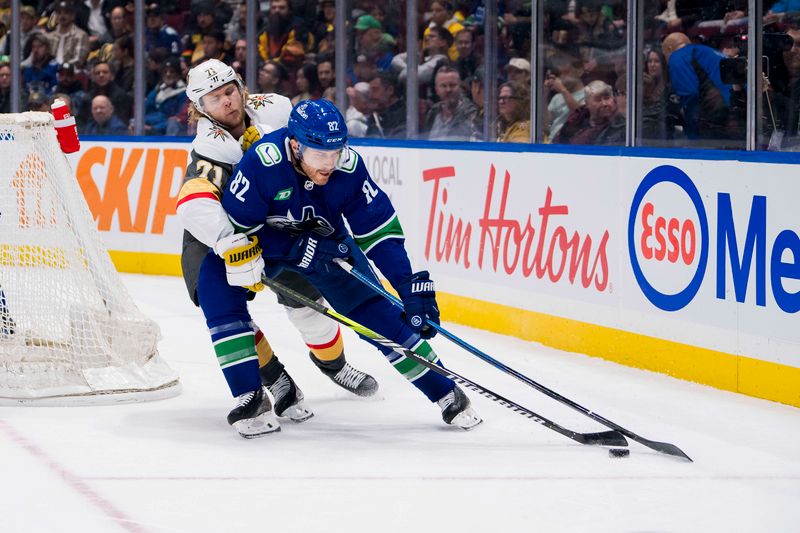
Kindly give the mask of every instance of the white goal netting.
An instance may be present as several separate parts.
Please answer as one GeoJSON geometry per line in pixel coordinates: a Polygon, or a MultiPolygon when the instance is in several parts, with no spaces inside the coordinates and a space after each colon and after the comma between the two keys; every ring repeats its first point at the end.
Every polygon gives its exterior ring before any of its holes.
{"type": "Polygon", "coordinates": [[[138,310],[124,287],[102,242],[75,177],[58,145],[51,115],[47,113],[0,114],[0,403],[111,403],[162,398],[177,395],[180,391],[177,374],[158,356],[157,344],[160,334],[158,326],[138,310]]]}

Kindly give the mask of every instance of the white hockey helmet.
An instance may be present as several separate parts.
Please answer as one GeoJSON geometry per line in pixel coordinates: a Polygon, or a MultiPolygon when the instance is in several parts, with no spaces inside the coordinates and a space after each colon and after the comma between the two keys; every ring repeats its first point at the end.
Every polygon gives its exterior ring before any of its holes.
{"type": "Polygon", "coordinates": [[[216,59],[208,59],[190,70],[189,69],[186,93],[191,102],[196,106],[199,111],[203,112],[203,107],[201,101],[202,97],[216,89],[231,82],[237,82],[240,92],[243,92],[243,88],[240,78],[232,67],[227,65],[221,61],[216,59]]]}

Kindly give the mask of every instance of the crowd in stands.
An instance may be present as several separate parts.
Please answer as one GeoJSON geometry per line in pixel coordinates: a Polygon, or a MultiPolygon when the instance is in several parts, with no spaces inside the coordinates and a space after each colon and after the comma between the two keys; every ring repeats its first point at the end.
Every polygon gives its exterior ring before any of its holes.
{"type": "MultiPolygon", "coordinates": [[[[516,0],[498,2],[497,80],[497,102],[484,102],[484,3],[467,0],[420,0],[418,18],[419,137],[432,140],[528,142],[531,136],[530,107],[534,101],[545,120],[540,136],[548,143],[624,145],[626,118],[626,2],[622,0],[543,0],[542,99],[531,93],[531,1],[516,0]],[[485,105],[491,105],[496,121],[484,132],[485,105]]],[[[745,65],[748,0],[651,0],[645,3],[641,140],[643,144],[705,146],[715,148],[744,148],[746,105],[745,65]]],[[[132,0],[21,0],[23,109],[46,109],[54,97],[67,98],[82,133],[124,135],[132,132],[134,68],[133,7],[132,0]]],[[[144,121],[147,135],[191,135],[194,128],[188,117],[185,81],[187,70],[210,57],[226,61],[244,78],[247,72],[246,7],[244,0],[177,0],[171,3],[151,3],[145,9],[146,99],[144,121]]],[[[345,115],[353,136],[406,138],[405,86],[407,74],[405,1],[352,0],[347,20],[352,37],[346,75],[348,104],[345,115]]],[[[335,98],[335,1],[262,0],[258,3],[257,84],[250,92],[276,92],[297,101],[308,98],[335,98]]],[[[771,148],[792,147],[800,120],[800,0],[766,0],[764,12],[765,115],[759,123],[771,148]]],[[[8,112],[11,69],[3,56],[9,53],[10,0],[0,0],[0,112],[8,112]]]]}

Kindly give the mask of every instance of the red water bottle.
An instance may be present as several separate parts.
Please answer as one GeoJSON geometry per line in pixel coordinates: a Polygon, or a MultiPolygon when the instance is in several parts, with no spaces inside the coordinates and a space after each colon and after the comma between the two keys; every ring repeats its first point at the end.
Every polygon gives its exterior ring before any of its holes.
{"type": "Polygon", "coordinates": [[[55,118],[54,123],[59,143],[62,150],[65,154],[77,152],[80,148],[80,144],[77,130],[75,117],[71,115],[67,104],[61,99],[56,98],[51,106],[51,112],[55,118]]]}

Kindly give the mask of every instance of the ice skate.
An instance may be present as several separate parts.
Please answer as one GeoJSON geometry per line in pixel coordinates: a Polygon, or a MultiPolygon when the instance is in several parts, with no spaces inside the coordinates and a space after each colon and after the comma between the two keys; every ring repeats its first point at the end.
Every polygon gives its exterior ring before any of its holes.
{"type": "Polygon", "coordinates": [[[320,370],[336,384],[349,392],[362,397],[369,397],[375,395],[378,390],[378,382],[370,375],[357,369],[344,360],[343,354],[334,361],[320,361],[310,352],[311,359],[320,370]]]}
{"type": "Polygon", "coordinates": [[[258,390],[245,393],[237,397],[237,404],[227,417],[228,423],[234,427],[242,437],[247,439],[260,437],[270,433],[280,431],[280,426],[273,412],[270,400],[262,386],[258,390]]]}
{"type": "Polygon", "coordinates": [[[304,396],[302,392],[288,373],[284,369],[275,382],[268,386],[269,391],[273,396],[275,404],[275,412],[277,416],[288,418],[294,422],[303,422],[314,416],[314,413],[304,405],[304,396]]]}
{"type": "Polygon", "coordinates": [[[466,430],[470,430],[484,421],[479,416],[470,406],[470,400],[462,390],[456,385],[453,390],[437,401],[442,413],[443,420],[448,424],[466,430]]]}

